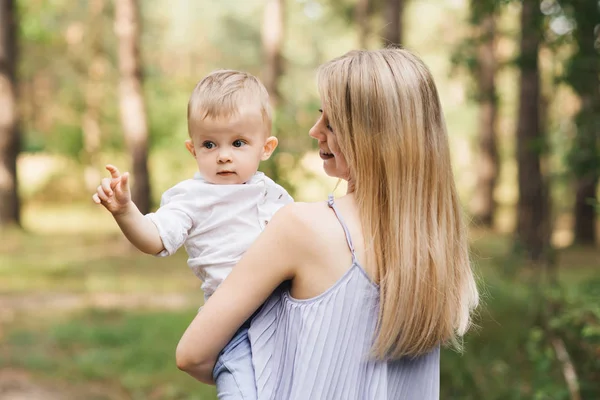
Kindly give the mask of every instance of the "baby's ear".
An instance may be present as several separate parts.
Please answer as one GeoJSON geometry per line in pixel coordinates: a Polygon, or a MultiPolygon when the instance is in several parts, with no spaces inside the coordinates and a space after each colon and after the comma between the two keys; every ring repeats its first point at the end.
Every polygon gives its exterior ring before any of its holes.
{"type": "Polygon", "coordinates": [[[269,159],[271,155],[276,148],[278,144],[278,140],[275,136],[271,136],[266,139],[263,149],[263,154],[261,158],[262,161],[269,159]]]}
{"type": "Polygon", "coordinates": [[[195,157],[196,155],[195,149],[192,140],[189,139],[185,141],[185,145],[187,149],[190,153],[191,154],[195,157]]]}

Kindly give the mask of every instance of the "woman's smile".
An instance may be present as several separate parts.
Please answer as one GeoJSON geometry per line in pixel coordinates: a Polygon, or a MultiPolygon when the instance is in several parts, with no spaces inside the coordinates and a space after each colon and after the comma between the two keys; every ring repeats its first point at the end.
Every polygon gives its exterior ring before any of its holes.
{"type": "Polygon", "coordinates": [[[327,160],[332,158],[335,156],[331,153],[323,151],[325,150],[320,150],[319,153],[320,157],[324,160],[327,160]]]}

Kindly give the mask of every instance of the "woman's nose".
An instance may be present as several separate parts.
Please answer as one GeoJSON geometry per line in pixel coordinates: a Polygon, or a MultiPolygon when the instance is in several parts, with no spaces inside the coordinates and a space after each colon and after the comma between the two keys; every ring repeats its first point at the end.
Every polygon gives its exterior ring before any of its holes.
{"type": "Polygon", "coordinates": [[[321,141],[324,140],[324,136],[321,131],[319,127],[319,123],[317,122],[309,131],[309,136],[313,138],[321,141]]]}

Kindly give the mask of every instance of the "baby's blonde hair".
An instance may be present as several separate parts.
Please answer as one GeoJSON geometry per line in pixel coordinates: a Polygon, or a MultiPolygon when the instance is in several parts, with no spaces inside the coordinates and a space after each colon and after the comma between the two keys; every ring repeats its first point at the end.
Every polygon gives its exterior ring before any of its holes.
{"type": "Polygon", "coordinates": [[[331,126],[348,164],[355,186],[355,196],[363,227],[368,262],[375,266],[374,273],[380,289],[380,305],[377,332],[372,352],[379,358],[395,358],[424,354],[443,342],[459,345],[458,338],[466,332],[470,324],[470,314],[478,303],[478,291],[470,264],[466,230],[452,172],[446,126],[436,87],[428,68],[418,57],[406,50],[392,48],[370,51],[354,51],[320,66],[318,74],[319,92],[331,126]]]}
{"type": "Polygon", "coordinates": [[[236,116],[243,105],[257,106],[262,115],[268,135],[271,131],[271,108],[269,104],[269,96],[266,89],[259,79],[249,73],[233,70],[217,70],[204,77],[195,87],[189,99],[187,112],[188,122],[188,131],[191,136],[191,125],[194,120],[225,118],[236,116]]]}

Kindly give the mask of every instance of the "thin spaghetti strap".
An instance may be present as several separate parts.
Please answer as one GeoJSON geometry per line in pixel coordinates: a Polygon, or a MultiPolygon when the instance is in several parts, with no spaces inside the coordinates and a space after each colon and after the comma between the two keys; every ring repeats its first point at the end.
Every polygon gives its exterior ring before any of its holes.
{"type": "Polygon", "coordinates": [[[350,250],[352,254],[352,258],[353,262],[357,261],[354,248],[350,234],[346,224],[345,223],[335,204],[333,195],[331,193],[328,198],[328,205],[334,212],[344,231],[347,243],[350,250]]]}

